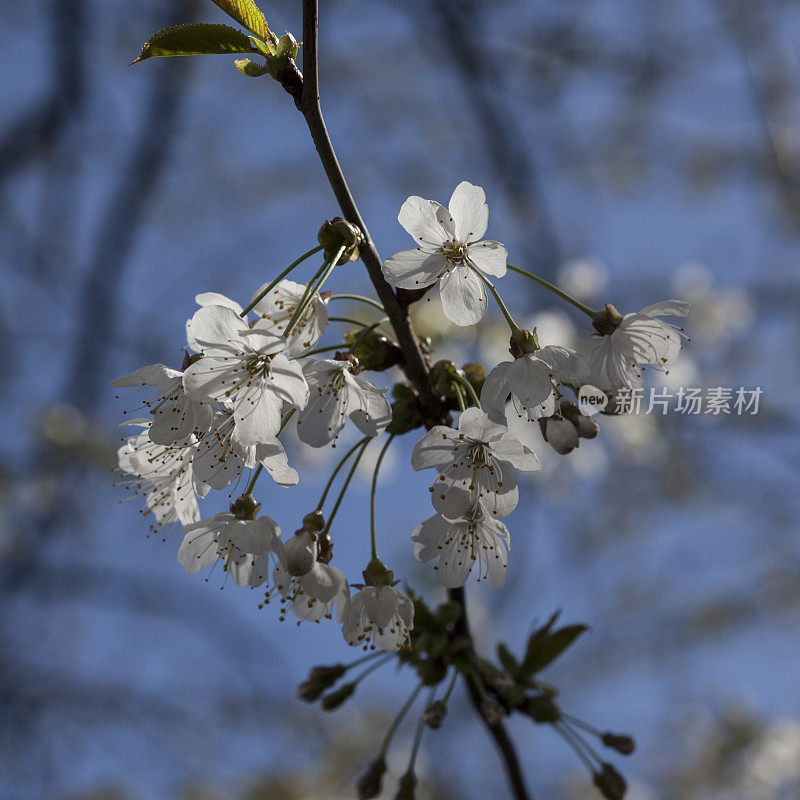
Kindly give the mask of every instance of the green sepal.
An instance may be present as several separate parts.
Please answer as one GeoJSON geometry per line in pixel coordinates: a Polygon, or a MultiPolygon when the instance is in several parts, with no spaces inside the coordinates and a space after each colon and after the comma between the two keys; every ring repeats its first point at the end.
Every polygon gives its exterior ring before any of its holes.
{"type": "Polygon", "coordinates": [[[153,35],[143,46],[140,56],[131,63],[135,64],[152,57],[184,56],[191,55],[247,53],[256,51],[247,35],[231,26],[219,24],[189,23],[166,28],[153,35]]]}

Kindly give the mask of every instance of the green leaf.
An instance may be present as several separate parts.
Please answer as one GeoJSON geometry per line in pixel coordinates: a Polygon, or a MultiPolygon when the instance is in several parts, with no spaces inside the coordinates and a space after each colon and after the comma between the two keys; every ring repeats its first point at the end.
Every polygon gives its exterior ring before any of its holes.
{"type": "Polygon", "coordinates": [[[523,667],[528,674],[536,670],[534,666],[537,662],[543,647],[545,646],[549,636],[550,630],[560,614],[560,610],[556,610],[542,627],[535,631],[529,638],[523,663],[523,667]]]}
{"type": "Polygon", "coordinates": [[[526,662],[525,666],[532,672],[539,671],[551,663],[558,657],[581,635],[588,629],[586,625],[574,624],[559,629],[549,635],[546,641],[537,654],[532,664],[526,662]]]}
{"type": "Polygon", "coordinates": [[[266,65],[262,65],[247,58],[243,59],[237,59],[235,62],[237,69],[243,74],[250,77],[260,77],[264,75],[269,71],[266,65]]]}
{"type": "Polygon", "coordinates": [[[253,0],[212,0],[217,6],[239,23],[257,36],[265,40],[274,38],[267,24],[265,17],[253,0]]]}
{"type": "Polygon", "coordinates": [[[256,51],[248,36],[235,28],[226,25],[216,24],[190,23],[167,28],[155,34],[144,44],[141,55],[131,64],[135,64],[151,57],[238,53],[247,53],[256,51]]]}
{"type": "Polygon", "coordinates": [[[519,665],[514,657],[505,644],[501,642],[497,646],[497,653],[500,661],[507,672],[513,676],[517,675],[517,670],[519,669],[519,665]]]}

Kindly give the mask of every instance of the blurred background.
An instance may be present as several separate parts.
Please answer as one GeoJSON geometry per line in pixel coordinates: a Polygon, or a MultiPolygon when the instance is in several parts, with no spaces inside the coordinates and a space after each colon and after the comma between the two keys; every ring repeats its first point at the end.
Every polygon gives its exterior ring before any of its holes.
{"type": "MultiPolygon", "coordinates": [[[[670,379],[674,385],[763,388],[758,414],[601,417],[601,436],[560,458],[529,430],[545,469],[526,479],[521,504],[509,521],[513,545],[506,589],[468,583],[469,607],[479,644],[488,653],[501,638],[518,651],[532,627],[560,606],[563,621],[588,623],[592,630],[547,672],[567,709],[596,726],[634,733],[640,749],[622,764],[633,800],[795,800],[800,794],[800,585],[798,403],[800,188],[800,6],[788,0],[644,0],[327,2],[321,13],[321,91],[331,134],[361,210],[383,257],[409,245],[395,214],[409,193],[445,201],[462,178],[485,187],[491,210],[489,237],[506,243],[513,262],[558,282],[590,305],[612,302],[625,313],[672,296],[692,302],[688,345],[670,379]]],[[[153,60],[128,68],[144,40],[166,24],[227,20],[208,0],[0,0],[0,265],[0,389],[5,432],[0,449],[0,798],[11,800],[266,800],[353,797],[352,784],[413,682],[392,669],[378,671],[341,710],[328,716],[295,700],[294,688],[312,665],[353,659],[335,624],[298,627],[257,606],[260,595],[186,575],[175,559],[179,536],[146,538],[147,525],[112,474],[125,401],[116,401],[108,381],[148,362],[178,366],[195,292],[216,290],[241,301],[312,245],[320,222],[338,213],[300,115],[275,81],[240,76],[229,56],[153,60]]],[[[495,752],[459,687],[444,727],[423,740],[420,797],[501,798],[507,789],[495,752]]],[[[428,515],[428,475],[409,474],[410,436],[391,449],[380,483],[379,538],[388,563],[435,603],[442,595],[429,568],[412,561],[409,531],[428,515]]],[[[512,727],[534,796],[562,800],[596,797],[581,763],[551,731],[515,721],[512,727]]],[[[545,342],[590,346],[585,320],[521,277],[508,275],[500,287],[518,318],[538,327],[545,342]]],[[[290,460],[304,475],[297,490],[260,483],[263,508],[289,533],[316,503],[332,454],[305,450],[289,435],[290,460]]],[[[495,316],[481,331],[447,328],[436,300],[420,309],[419,328],[448,344],[436,355],[495,363],[505,349],[504,323],[495,316]]],[[[369,454],[334,528],[338,564],[355,580],[366,556],[369,454]]],[[[262,2],[272,29],[300,34],[299,2],[262,2]]],[[[335,290],[370,292],[364,271],[337,270],[335,290]]],[[[402,774],[414,725],[408,722],[389,761],[392,774],[402,774]]]]}

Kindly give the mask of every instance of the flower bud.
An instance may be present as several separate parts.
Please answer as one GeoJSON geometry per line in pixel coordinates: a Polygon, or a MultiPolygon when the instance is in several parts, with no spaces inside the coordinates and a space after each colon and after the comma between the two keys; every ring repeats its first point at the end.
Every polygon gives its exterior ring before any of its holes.
{"type": "Polygon", "coordinates": [[[479,363],[469,363],[463,365],[462,369],[465,377],[475,391],[479,398],[486,378],[486,371],[483,365],[479,363]]]}
{"type": "Polygon", "coordinates": [[[555,415],[551,417],[538,420],[543,437],[553,448],[558,453],[564,455],[569,453],[579,446],[579,438],[578,431],[573,423],[559,415],[555,415]]]}
{"type": "Polygon", "coordinates": [[[533,353],[540,348],[538,337],[535,328],[531,331],[517,328],[511,333],[509,352],[515,359],[527,354],[533,353]]]}
{"type": "Polygon", "coordinates": [[[557,705],[549,697],[536,696],[531,697],[526,697],[520,707],[520,711],[531,718],[536,724],[555,723],[561,718],[561,713],[557,705]]]}
{"type": "Polygon", "coordinates": [[[383,777],[386,771],[386,763],[382,756],[375,759],[357,781],[357,795],[360,800],[370,800],[378,796],[381,791],[383,777]]]}
{"type": "Polygon", "coordinates": [[[601,771],[594,773],[594,784],[606,800],[623,800],[625,794],[627,790],[627,785],[625,780],[622,776],[611,764],[603,763],[601,766],[601,771]]]}
{"type": "Polygon", "coordinates": [[[561,406],[561,415],[570,421],[575,427],[580,438],[591,439],[595,438],[599,432],[599,425],[592,417],[582,414],[574,403],[567,401],[562,401],[561,406]]]}
{"type": "Polygon", "coordinates": [[[325,519],[320,510],[315,510],[303,516],[303,529],[312,532],[321,532],[325,526],[325,519]]]}
{"type": "Polygon", "coordinates": [[[284,546],[286,561],[286,569],[289,574],[295,577],[305,575],[311,571],[317,559],[317,534],[301,528],[284,546]]]}
{"type": "Polygon", "coordinates": [[[629,755],[635,751],[635,740],[631,736],[623,734],[615,734],[611,732],[604,732],[601,738],[602,743],[607,747],[611,748],[624,755],[629,755]]]}
{"type": "Polygon", "coordinates": [[[395,800],[414,800],[415,796],[415,789],[417,782],[416,778],[413,772],[407,771],[401,778],[398,786],[398,790],[395,796],[395,800]]]}
{"type": "Polygon", "coordinates": [[[240,496],[236,501],[230,504],[230,511],[235,515],[237,519],[244,520],[255,520],[261,505],[255,499],[251,494],[240,496]]]}
{"type": "Polygon", "coordinates": [[[433,364],[430,373],[430,379],[433,390],[436,394],[451,397],[457,397],[457,393],[453,386],[459,384],[458,371],[454,363],[448,360],[440,360],[433,364]]]}
{"type": "Polygon", "coordinates": [[[392,420],[387,429],[387,433],[396,435],[406,433],[423,425],[424,421],[421,405],[417,394],[411,387],[403,383],[397,383],[392,390],[392,394],[395,400],[391,405],[392,411],[392,420]]]}
{"type": "Polygon", "coordinates": [[[318,232],[318,241],[323,246],[324,258],[331,262],[342,247],[346,248],[337,263],[339,265],[359,259],[359,247],[364,244],[364,236],[358,227],[340,217],[337,217],[329,221],[324,222],[318,232]]]}
{"type": "Polygon", "coordinates": [[[422,720],[424,724],[433,729],[438,729],[442,724],[447,712],[446,703],[442,700],[436,700],[427,707],[423,713],[422,720]]]}
{"type": "Polygon", "coordinates": [[[337,708],[348,699],[354,692],[357,684],[353,682],[344,685],[337,690],[326,695],[322,698],[321,705],[322,709],[326,711],[330,711],[337,708]]]}
{"type": "Polygon", "coordinates": [[[376,371],[383,371],[401,363],[403,359],[402,350],[396,342],[375,330],[365,333],[363,329],[356,329],[347,333],[344,338],[344,342],[352,347],[352,351],[365,369],[376,371]]]}
{"type": "Polygon", "coordinates": [[[324,691],[332,686],[338,679],[344,675],[346,671],[346,666],[339,664],[329,666],[322,666],[314,667],[309,673],[307,680],[300,684],[297,689],[297,697],[302,700],[310,703],[315,701],[324,691]]]}

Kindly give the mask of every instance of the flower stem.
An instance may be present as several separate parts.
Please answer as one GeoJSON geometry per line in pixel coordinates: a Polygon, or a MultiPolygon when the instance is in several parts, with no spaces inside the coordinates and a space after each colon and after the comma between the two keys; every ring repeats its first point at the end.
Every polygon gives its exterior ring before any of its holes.
{"type": "Polygon", "coordinates": [[[309,356],[332,351],[337,350],[346,350],[349,346],[345,343],[342,343],[334,345],[330,345],[314,349],[303,353],[299,358],[304,358],[309,356]]]}
{"type": "Polygon", "coordinates": [[[317,511],[321,511],[333,483],[338,473],[353,453],[369,439],[369,437],[365,437],[360,440],[345,454],[336,467],[330,477],[326,485],[317,507],[317,511]]]}
{"type": "Polygon", "coordinates": [[[313,295],[313,288],[315,284],[330,266],[330,262],[324,261],[322,265],[312,277],[307,284],[303,293],[286,327],[283,332],[283,336],[287,337],[291,330],[297,323],[304,313],[313,295]]]}
{"type": "Polygon", "coordinates": [[[365,451],[371,440],[371,437],[365,437],[363,441],[363,445],[355,457],[346,477],[342,487],[322,533],[321,537],[323,540],[329,531],[351,481],[357,467],[365,451]]]}
{"type": "Polygon", "coordinates": [[[285,277],[296,267],[305,260],[322,249],[323,245],[320,245],[308,251],[302,255],[281,273],[260,292],[240,314],[242,318],[259,302],[285,277]]]}
{"type": "Polygon", "coordinates": [[[520,329],[519,328],[496,289],[494,285],[484,274],[484,273],[470,262],[466,262],[469,266],[481,279],[489,289],[496,301],[512,332],[520,329]]]}
{"type": "Polygon", "coordinates": [[[523,275],[535,281],[568,302],[581,311],[591,317],[595,317],[597,313],[570,295],[546,280],[526,270],[507,263],[508,269],[523,275]]]}
{"type": "Polygon", "coordinates": [[[358,301],[369,305],[385,313],[385,310],[382,304],[377,301],[367,297],[360,295],[344,293],[331,295],[328,299],[329,302],[334,300],[343,299],[348,299],[358,301]]]}
{"type": "Polygon", "coordinates": [[[333,316],[329,316],[328,319],[331,322],[342,322],[347,323],[358,326],[359,328],[363,328],[367,326],[367,323],[360,321],[347,317],[333,316]]]}
{"type": "Polygon", "coordinates": [[[462,389],[459,384],[454,384],[453,388],[455,389],[459,403],[459,407],[462,412],[466,409],[466,405],[462,389]]]}
{"type": "Polygon", "coordinates": [[[260,462],[257,467],[253,473],[251,479],[246,488],[243,494],[244,496],[251,495],[254,488],[255,484],[263,469],[263,466],[260,462]]]}
{"type": "Polygon", "coordinates": [[[373,559],[377,559],[376,535],[375,522],[375,505],[377,481],[380,467],[385,454],[394,437],[394,434],[390,435],[379,454],[374,470],[371,487],[370,508],[370,524],[371,546],[371,555],[373,559]]]}
{"type": "Polygon", "coordinates": [[[481,409],[481,404],[476,392],[474,388],[467,378],[461,375],[457,375],[458,379],[461,384],[465,387],[473,402],[478,409],[481,409]]]}
{"type": "Polygon", "coordinates": [[[379,753],[379,757],[385,756],[392,739],[397,729],[418,695],[422,688],[423,684],[419,683],[400,709],[398,713],[389,728],[385,736],[379,753]]]}

